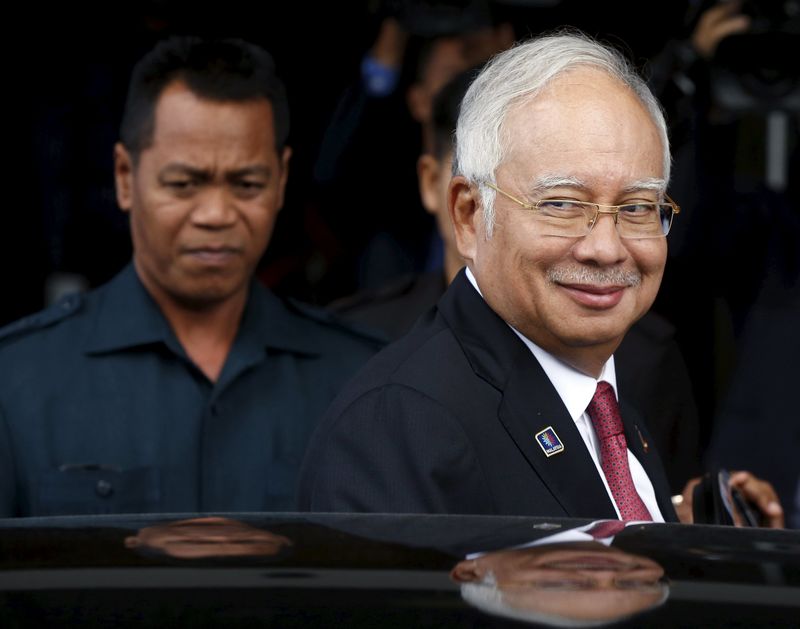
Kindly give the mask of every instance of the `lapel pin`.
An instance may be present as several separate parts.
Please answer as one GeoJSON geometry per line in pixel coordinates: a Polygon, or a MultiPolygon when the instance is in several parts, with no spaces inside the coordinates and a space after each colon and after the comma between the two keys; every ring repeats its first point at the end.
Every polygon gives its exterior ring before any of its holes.
{"type": "Polygon", "coordinates": [[[637,424],[636,429],[637,433],[640,440],[642,444],[644,453],[648,453],[649,451],[649,445],[648,441],[644,438],[637,424]]]}
{"type": "Polygon", "coordinates": [[[552,456],[561,452],[564,450],[564,446],[555,432],[551,425],[534,435],[535,439],[547,457],[552,456]]]}

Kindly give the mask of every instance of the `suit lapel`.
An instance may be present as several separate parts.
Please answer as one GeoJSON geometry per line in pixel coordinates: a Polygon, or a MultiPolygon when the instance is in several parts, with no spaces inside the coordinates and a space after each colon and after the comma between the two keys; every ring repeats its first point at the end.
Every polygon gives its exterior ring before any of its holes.
{"type": "Polygon", "coordinates": [[[671,493],[662,463],[651,438],[638,411],[631,405],[621,399],[620,404],[620,410],[625,428],[625,434],[628,447],[642,465],[653,485],[659,507],[664,518],[668,522],[677,522],[678,518],[671,501],[671,493]]]}
{"type": "Polygon", "coordinates": [[[570,517],[603,518],[617,518],[616,513],[578,429],[543,370],[528,349],[522,345],[527,354],[518,361],[503,393],[503,398],[499,411],[499,419],[525,458],[570,517]],[[536,438],[537,433],[551,427],[565,449],[549,456],[536,438]]]}
{"type": "Polygon", "coordinates": [[[617,518],[616,513],[579,432],[557,393],[536,359],[524,344],[473,288],[462,270],[439,303],[439,311],[453,331],[476,374],[502,392],[502,399],[498,413],[499,421],[533,470],[570,517],[596,518],[600,517],[617,518]],[[551,426],[565,448],[548,457],[534,435],[551,426]]]}

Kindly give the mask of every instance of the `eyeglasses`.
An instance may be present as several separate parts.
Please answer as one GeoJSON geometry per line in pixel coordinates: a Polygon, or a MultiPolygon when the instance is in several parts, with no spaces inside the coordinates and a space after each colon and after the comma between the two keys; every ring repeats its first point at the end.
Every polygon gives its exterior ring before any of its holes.
{"type": "Polygon", "coordinates": [[[589,234],[599,218],[600,214],[612,215],[620,237],[634,239],[665,237],[669,232],[674,215],[680,213],[680,207],[666,194],[667,202],[657,203],[646,202],[618,205],[606,205],[590,202],[560,199],[543,199],[533,203],[527,203],[515,197],[489,182],[484,182],[487,186],[528,210],[532,210],[543,230],[543,235],[570,237],[583,237],[589,234]]]}

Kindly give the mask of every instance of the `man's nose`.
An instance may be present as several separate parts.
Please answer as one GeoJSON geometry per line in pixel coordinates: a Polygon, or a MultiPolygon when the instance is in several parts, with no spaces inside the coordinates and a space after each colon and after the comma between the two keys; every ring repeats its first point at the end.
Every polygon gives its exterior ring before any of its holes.
{"type": "Polygon", "coordinates": [[[579,261],[600,266],[609,266],[618,264],[626,260],[629,256],[628,251],[618,232],[616,223],[617,215],[613,213],[599,213],[590,232],[578,241],[573,248],[573,256],[579,261]]]}
{"type": "Polygon", "coordinates": [[[211,185],[196,198],[197,203],[191,214],[191,220],[195,225],[211,229],[219,229],[231,226],[236,221],[237,213],[233,199],[221,185],[211,185]]]}

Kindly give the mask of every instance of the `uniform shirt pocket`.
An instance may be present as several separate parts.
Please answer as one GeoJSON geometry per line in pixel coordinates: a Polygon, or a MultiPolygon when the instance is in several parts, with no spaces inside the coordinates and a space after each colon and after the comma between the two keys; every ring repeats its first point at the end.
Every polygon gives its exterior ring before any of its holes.
{"type": "Polygon", "coordinates": [[[161,498],[161,475],[156,467],[141,467],[124,470],[116,467],[96,464],[66,464],[44,474],[40,480],[37,498],[38,504],[34,511],[40,515],[68,515],[158,512],[161,498]]]}

